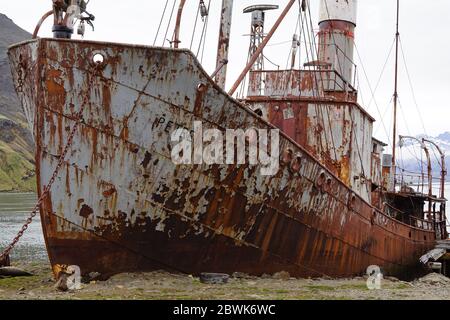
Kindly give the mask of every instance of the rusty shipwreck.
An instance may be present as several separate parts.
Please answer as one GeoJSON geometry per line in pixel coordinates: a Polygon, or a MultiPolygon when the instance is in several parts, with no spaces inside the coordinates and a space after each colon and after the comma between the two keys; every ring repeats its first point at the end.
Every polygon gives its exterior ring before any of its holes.
{"type": "MultiPolygon", "coordinates": [[[[382,154],[386,145],[372,137],[374,119],[358,102],[358,93],[354,85],[353,43],[356,24],[356,0],[321,0],[320,22],[316,45],[312,29],[309,2],[290,0],[269,33],[263,32],[266,11],[277,7],[255,5],[245,10],[252,15],[251,44],[247,67],[229,92],[224,91],[233,0],[223,0],[217,69],[212,76],[205,71],[193,52],[180,48],[179,34],[185,0],[180,1],[173,39],[167,48],[76,40],[70,39],[73,31],[70,4],[80,7],[82,23],[92,21],[93,15],[84,15],[86,8],[84,1],[53,0],[53,10],[46,15],[54,18],[54,38],[37,38],[12,46],[9,53],[15,85],[36,143],[36,167],[41,204],[40,213],[51,265],[78,265],[83,273],[96,272],[106,275],[127,271],[164,269],[196,274],[203,272],[242,272],[257,275],[286,271],[296,277],[347,276],[363,274],[370,265],[379,265],[388,274],[405,276],[417,268],[421,256],[435,246],[436,240],[446,239],[444,194],[420,193],[400,183],[396,176],[395,146],[393,156],[382,154]],[[193,121],[201,121],[207,126],[221,130],[237,128],[281,129],[280,168],[275,176],[261,176],[257,165],[175,165],[171,159],[171,130],[177,127],[192,128],[193,121]],[[299,68],[295,54],[301,40],[294,36],[291,68],[284,70],[266,70],[262,51],[290,10],[297,10],[304,23],[303,36],[311,44],[309,61],[299,68]],[[232,95],[245,82],[246,95],[237,99],[232,95]]],[[[199,15],[207,15],[207,6],[200,0],[199,15]]]]}

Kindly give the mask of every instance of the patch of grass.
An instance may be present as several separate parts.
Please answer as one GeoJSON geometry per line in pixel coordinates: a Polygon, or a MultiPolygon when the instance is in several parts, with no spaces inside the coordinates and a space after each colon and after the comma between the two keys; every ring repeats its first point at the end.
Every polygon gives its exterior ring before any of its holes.
{"type": "Polygon", "coordinates": [[[313,291],[334,291],[338,288],[335,287],[323,285],[309,285],[304,288],[306,288],[313,291]]]}
{"type": "Polygon", "coordinates": [[[287,290],[286,290],[276,290],[273,292],[280,294],[287,294],[291,292],[287,290]]]}
{"type": "Polygon", "coordinates": [[[279,289],[265,288],[261,288],[259,289],[255,289],[259,292],[265,294],[288,294],[293,292],[285,289],[279,289]]]}
{"type": "Polygon", "coordinates": [[[401,284],[398,284],[393,288],[399,290],[411,289],[411,286],[407,284],[403,283],[399,283],[401,284]]]}
{"type": "Polygon", "coordinates": [[[338,296],[336,297],[330,297],[329,300],[342,301],[350,301],[355,300],[347,296],[338,296]]]}
{"type": "Polygon", "coordinates": [[[169,299],[174,300],[198,300],[198,296],[197,298],[195,298],[189,295],[179,295],[177,296],[172,297],[169,299]]]}
{"type": "Polygon", "coordinates": [[[364,284],[348,284],[339,286],[339,288],[337,289],[352,290],[369,291],[367,284],[363,283],[364,284]]]}
{"type": "Polygon", "coordinates": [[[306,301],[314,300],[318,299],[313,295],[307,294],[304,294],[300,295],[296,295],[291,298],[291,299],[295,300],[306,301]]]}
{"type": "Polygon", "coordinates": [[[31,276],[29,277],[8,277],[1,279],[0,280],[0,288],[8,290],[18,290],[22,288],[29,290],[33,288],[36,288],[36,284],[40,283],[41,277],[37,276],[31,276]]]}

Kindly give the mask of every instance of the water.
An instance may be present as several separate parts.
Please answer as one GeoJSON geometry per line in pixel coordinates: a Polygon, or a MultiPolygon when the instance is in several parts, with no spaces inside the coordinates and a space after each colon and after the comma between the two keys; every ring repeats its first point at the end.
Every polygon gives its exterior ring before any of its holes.
{"type": "MultiPolygon", "coordinates": [[[[0,193],[0,249],[3,249],[10,243],[27,219],[36,202],[36,194],[4,194],[0,193]]],[[[48,260],[41,225],[40,218],[38,214],[11,254],[11,261],[39,262],[42,261],[44,262],[48,260]]]]}

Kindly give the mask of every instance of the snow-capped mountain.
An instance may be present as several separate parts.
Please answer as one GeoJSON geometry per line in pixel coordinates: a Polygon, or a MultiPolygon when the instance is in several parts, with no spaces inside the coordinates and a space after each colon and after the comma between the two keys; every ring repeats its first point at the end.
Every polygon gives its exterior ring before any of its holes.
{"type": "MultiPolygon", "coordinates": [[[[405,139],[403,143],[399,143],[397,147],[397,165],[402,169],[407,170],[404,172],[411,172],[422,173],[422,167],[425,173],[427,172],[427,159],[424,151],[419,143],[412,139],[405,139]]],[[[432,141],[436,143],[446,155],[446,167],[450,166],[450,132],[446,132],[435,137],[431,137],[426,135],[419,135],[415,137],[421,141],[424,138],[432,141]]],[[[441,155],[435,147],[429,143],[425,143],[429,150],[432,164],[433,178],[438,179],[441,175],[441,155]]],[[[450,181],[450,176],[446,178],[450,181]]]]}

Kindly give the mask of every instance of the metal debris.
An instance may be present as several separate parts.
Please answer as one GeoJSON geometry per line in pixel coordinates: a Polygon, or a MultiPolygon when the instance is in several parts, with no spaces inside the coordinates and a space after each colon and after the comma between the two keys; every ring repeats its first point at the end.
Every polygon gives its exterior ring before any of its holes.
{"type": "Polygon", "coordinates": [[[442,256],[446,254],[447,251],[444,249],[433,249],[433,250],[424,255],[420,258],[420,262],[425,265],[431,260],[435,261],[439,260],[442,256]]]}

